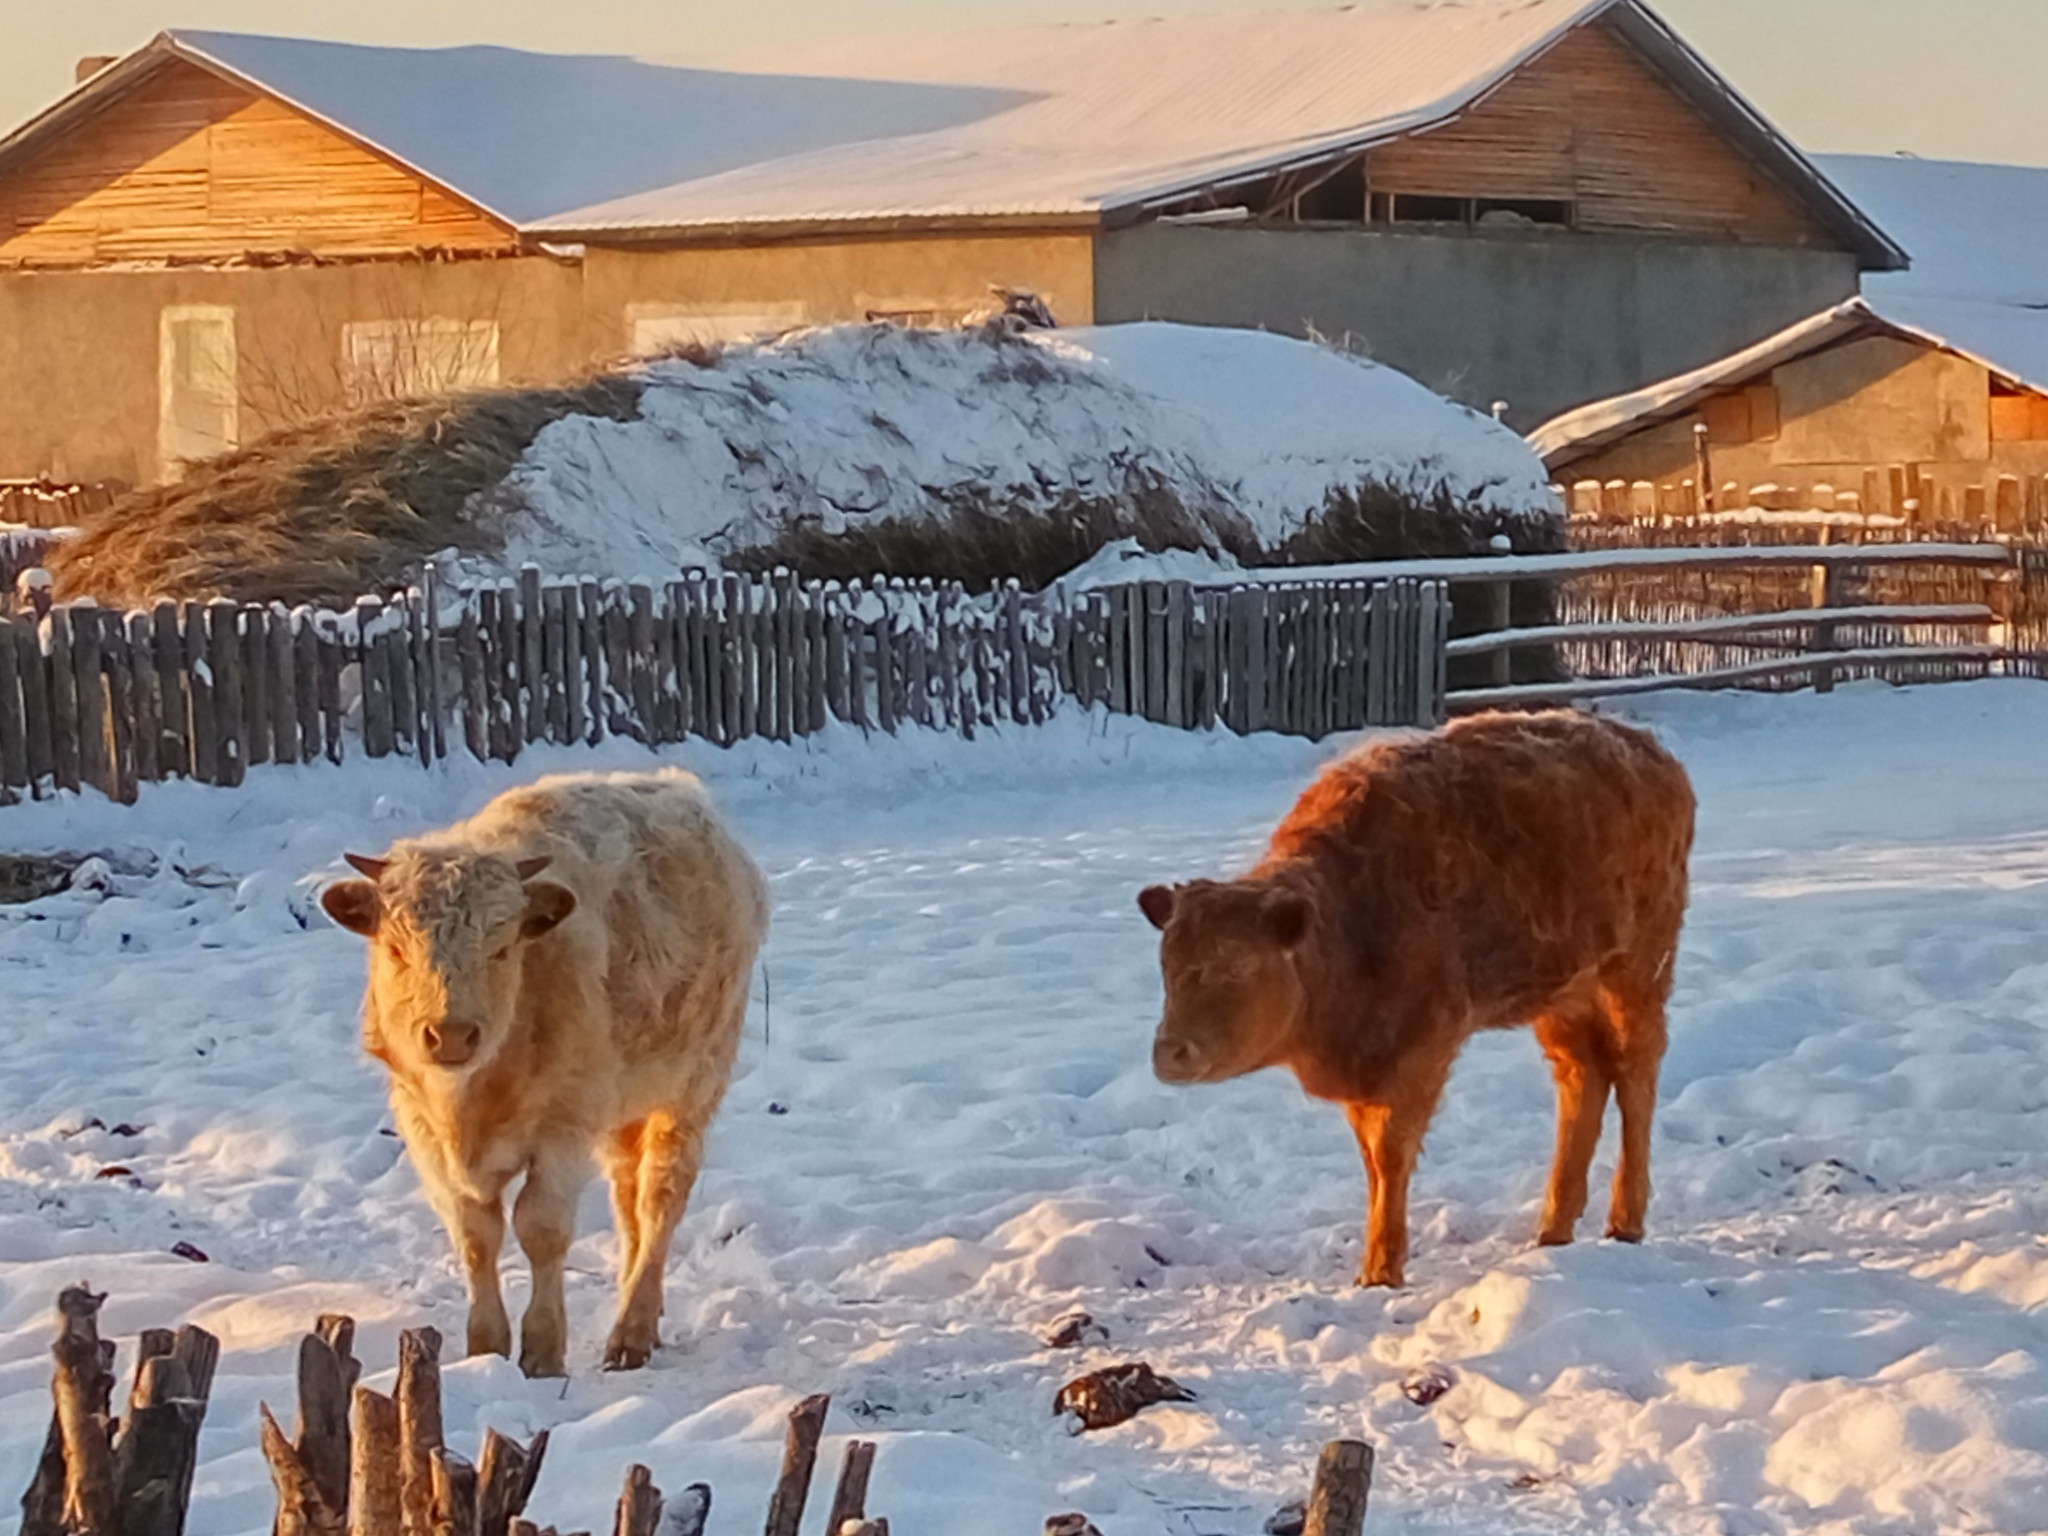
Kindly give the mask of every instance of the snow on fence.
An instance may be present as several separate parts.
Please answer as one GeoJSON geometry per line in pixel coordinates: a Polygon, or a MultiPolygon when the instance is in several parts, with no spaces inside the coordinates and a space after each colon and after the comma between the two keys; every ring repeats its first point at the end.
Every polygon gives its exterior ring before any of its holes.
{"type": "Polygon", "coordinates": [[[0,799],[89,785],[128,801],[140,782],[176,776],[234,786],[251,765],[410,754],[429,764],[455,750],[510,762],[530,743],[593,743],[618,735],[655,745],[693,737],[724,745],[753,736],[790,741],[838,722],[893,733],[906,724],[973,735],[999,723],[1041,723],[1070,702],[1185,728],[1322,735],[1368,725],[1434,724],[1442,718],[1448,599],[1442,582],[1393,576],[1257,581],[1212,588],[1162,581],[1025,595],[1015,584],[982,596],[928,582],[800,583],[790,576],[689,575],[664,585],[545,581],[530,567],[518,582],[459,593],[415,590],[389,602],[364,597],[346,614],[218,601],[117,614],[82,602],[14,616],[0,631],[0,799]]]}
{"type": "Polygon", "coordinates": [[[1722,481],[1704,506],[1697,477],[1668,477],[1662,481],[1584,480],[1551,488],[1567,504],[1574,523],[1640,524],[1675,521],[1708,523],[1721,519],[1754,524],[1780,518],[1815,522],[1836,516],[1853,525],[1897,526],[1917,536],[1961,530],[2010,534],[2048,529],[2048,476],[2003,474],[1965,485],[1941,484],[1924,476],[1921,464],[1865,466],[1852,486],[1823,481],[1803,486],[1774,482],[1743,487],[1736,481],[1722,481]]]}
{"type": "Polygon", "coordinates": [[[43,479],[28,480],[0,480],[0,523],[22,525],[42,529],[73,527],[85,514],[110,506],[118,494],[112,486],[66,484],[43,479]]]}
{"type": "Polygon", "coordinates": [[[0,524],[0,617],[14,611],[20,581],[24,574],[38,570],[45,565],[49,551],[62,535],[52,530],[0,524]]]}
{"type": "Polygon", "coordinates": [[[1425,564],[1431,573],[1454,584],[1484,583],[1493,592],[1492,613],[1504,617],[1511,584],[1535,579],[1554,583],[1558,623],[1514,630],[1500,616],[1492,629],[1450,641],[1449,656],[1491,658],[1491,683],[1450,694],[1453,710],[1568,701],[1677,688],[1833,686],[1839,680],[1876,676],[1899,682],[1935,682],[1987,676],[1995,669],[2039,677],[2048,653],[2048,557],[1995,544],[1876,544],[1696,549],[1648,548],[1425,564]],[[1553,682],[1511,684],[1514,653],[1551,648],[1565,676],[1553,682]]]}

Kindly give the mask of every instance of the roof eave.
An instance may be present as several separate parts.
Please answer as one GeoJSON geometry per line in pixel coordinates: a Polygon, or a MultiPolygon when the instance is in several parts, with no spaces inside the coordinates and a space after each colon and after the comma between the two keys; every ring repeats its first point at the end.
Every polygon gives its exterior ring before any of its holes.
{"type": "Polygon", "coordinates": [[[1741,142],[1795,194],[1808,201],[1858,258],[1862,271],[1899,271],[1910,267],[1910,256],[1776,128],[1743,95],[1642,0],[1618,0],[1606,14],[1619,31],[1665,73],[1710,119],[1741,142]]]}
{"type": "Polygon", "coordinates": [[[97,110],[164,65],[173,56],[169,33],[159,33],[145,44],[81,82],[0,139],[0,170],[22,154],[33,150],[43,139],[97,110]]]}
{"type": "Polygon", "coordinates": [[[916,213],[718,221],[619,224],[537,221],[521,227],[518,232],[528,240],[578,241],[592,247],[658,247],[810,239],[837,236],[883,237],[908,233],[1008,233],[1038,231],[1085,232],[1100,227],[1103,215],[1091,209],[991,214],[916,213]]]}

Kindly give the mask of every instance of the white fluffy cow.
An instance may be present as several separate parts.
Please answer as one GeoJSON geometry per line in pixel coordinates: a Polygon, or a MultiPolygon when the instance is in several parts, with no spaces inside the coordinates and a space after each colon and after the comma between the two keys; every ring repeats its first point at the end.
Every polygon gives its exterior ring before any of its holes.
{"type": "Polygon", "coordinates": [[[563,1264],[595,1147],[613,1185],[622,1256],[621,1307],[604,1356],[608,1369],[643,1366],[656,1346],[667,1251],[699,1170],[704,1135],[727,1087],[741,1031],[753,961],[766,932],[769,900],[761,874],[715,815],[700,782],[681,772],[555,776],[504,794],[467,822],[395,845],[383,858],[348,857],[365,879],[332,884],[322,896],[328,914],[371,942],[363,1037],[368,1051],[390,1070],[392,1103],[409,1152],[469,1274],[468,1351],[510,1354],[511,1332],[497,1277],[507,1187],[523,1176],[511,1219],[533,1271],[533,1294],[522,1323],[520,1365],[530,1377],[565,1374],[563,1264]]]}

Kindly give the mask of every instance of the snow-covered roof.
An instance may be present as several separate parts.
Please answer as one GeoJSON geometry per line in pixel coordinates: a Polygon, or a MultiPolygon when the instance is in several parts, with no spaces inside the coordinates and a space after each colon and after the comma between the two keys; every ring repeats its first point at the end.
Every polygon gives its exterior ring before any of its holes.
{"type": "Polygon", "coordinates": [[[1648,425],[1689,412],[1707,395],[1760,377],[1780,365],[1856,336],[1881,332],[1971,357],[2007,383],[2048,393],[2048,169],[1860,156],[1828,156],[1818,162],[1824,172],[1874,215],[1914,254],[1911,269],[1866,275],[1863,294],[1700,369],[1563,414],[1530,434],[1529,441],[1547,461],[1568,450],[1595,449],[1648,425]]]}
{"type": "Polygon", "coordinates": [[[1105,219],[1214,185],[1326,159],[1450,119],[1576,26],[1599,19],[1624,31],[1689,97],[1809,203],[1870,264],[1896,265],[1898,249],[1639,0],[1362,0],[1339,9],[1109,22],[864,40],[777,53],[770,71],[705,70],[650,58],[539,55],[498,48],[398,49],[208,32],[167,32],[0,142],[0,160],[103,104],[146,70],[180,58],[277,96],[538,238],[571,238],[876,221],[1105,219]]]}
{"type": "Polygon", "coordinates": [[[1868,278],[1865,292],[1886,305],[1902,297],[1919,296],[2007,305],[2048,306],[2048,168],[1933,161],[1906,157],[1822,156],[1815,163],[1913,254],[1911,269],[1868,278]]]}

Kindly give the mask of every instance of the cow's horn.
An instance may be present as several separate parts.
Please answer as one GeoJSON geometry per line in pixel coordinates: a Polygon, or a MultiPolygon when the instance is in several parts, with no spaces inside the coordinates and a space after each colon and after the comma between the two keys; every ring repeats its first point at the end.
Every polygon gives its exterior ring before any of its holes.
{"type": "Polygon", "coordinates": [[[368,857],[345,852],[344,857],[346,862],[364,876],[373,881],[379,880],[388,866],[388,860],[368,857]]]}
{"type": "Polygon", "coordinates": [[[552,856],[541,856],[520,861],[515,866],[517,876],[521,883],[531,879],[548,867],[552,862],[552,856]]]}

